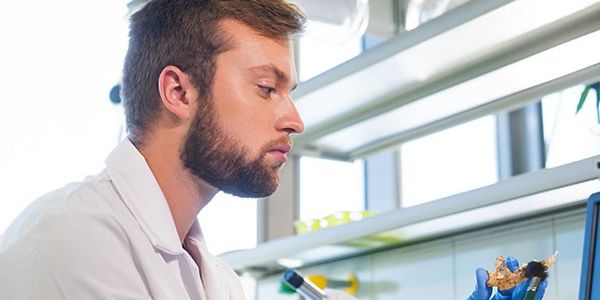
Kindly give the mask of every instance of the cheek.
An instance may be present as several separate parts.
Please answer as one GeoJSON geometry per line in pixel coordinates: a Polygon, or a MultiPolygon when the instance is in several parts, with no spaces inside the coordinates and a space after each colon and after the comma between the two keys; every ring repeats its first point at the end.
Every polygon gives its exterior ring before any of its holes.
{"type": "Polygon", "coordinates": [[[235,111],[229,111],[219,116],[218,125],[222,134],[223,134],[234,144],[242,149],[245,153],[246,159],[253,160],[260,156],[264,146],[273,138],[269,136],[270,129],[264,117],[262,117],[257,114],[249,113],[249,110],[237,110],[235,111]]]}
{"type": "Polygon", "coordinates": [[[242,83],[230,79],[219,82],[215,81],[215,88],[213,96],[219,126],[224,134],[234,142],[245,149],[251,156],[255,157],[259,155],[264,145],[274,139],[276,117],[279,109],[273,105],[279,100],[269,100],[261,98],[257,93],[253,85],[246,83],[242,83]]]}
{"type": "Polygon", "coordinates": [[[277,112],[274,108],[270,106],[269,101],[261,98],[256,95],[231,94],[231,97],[224,99],[222,107],[218,111],[221,122],[225,131],[231,135],[249,138],[255,136],[259,139],[261,134],[266,136],[270,134],[275,126],[274,122],[277,112]]]}
{"type": "Polygon", "coordinates": [[[240,105],[235,106],[235,109],[228,109],[219,113],[220,125],[224,132],[238,141],[242,141],[248,143],[263,143],[267,141],[268,135],[272,133],[274,126],[274,117],[272,113],[269,113],[269,107],[258,107],[255,105],[240,105]]]}

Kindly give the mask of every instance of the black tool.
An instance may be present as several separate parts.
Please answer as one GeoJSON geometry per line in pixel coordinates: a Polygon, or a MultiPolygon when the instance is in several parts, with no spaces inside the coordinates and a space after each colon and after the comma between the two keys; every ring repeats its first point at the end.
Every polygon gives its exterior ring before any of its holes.
{"type": "Polygon", "coordinates": [[[548,275],[546,267],[542,263],[535,261],[530,261],[527,265],[525,272],[525,276],[531,279],[523,300],[533,300],[537,292],[538,288],[540,284],[548,275]]]}

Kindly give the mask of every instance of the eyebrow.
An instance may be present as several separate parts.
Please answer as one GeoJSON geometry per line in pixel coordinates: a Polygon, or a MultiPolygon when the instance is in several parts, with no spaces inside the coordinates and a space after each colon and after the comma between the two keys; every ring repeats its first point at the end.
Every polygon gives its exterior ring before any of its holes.
{"type": "MultiPolygon", "coordinates": [[[[268,65],[263,65],[249,68],[249,70],[256,72],[271,73],[276,75],[278,81],[288,82],[290,80],[288,76],[281,70],[274,65],[272,64],[266,64],[268,65]]],[[[295,90],[297,86],[297,82],[291,89],[291,91],[295,90]]]]}

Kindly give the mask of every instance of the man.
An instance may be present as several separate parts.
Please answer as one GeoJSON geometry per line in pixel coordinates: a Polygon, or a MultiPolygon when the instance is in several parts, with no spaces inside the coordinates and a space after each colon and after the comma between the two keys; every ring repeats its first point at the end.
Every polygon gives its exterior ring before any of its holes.
{"type": "MultiPolygon", "coordinates": [[[[240,281],[232,270],[207,251],[196,218],[199,212],[219,190],[243,197],[264,197],[274,192],[278,184],[278,170],[286,161],[286,154],[291,148],[291,135],[303,132],[303,124],[289,94],[296,86],[295,68],[290,38],[302,29],[304,18],[297,8],[280,0],[153,0],[131,17],[130,41],[123,74],[123,93],[128,136],[107,158],[105,170],[98,175],[55,191],[36,201],[21,214],[0,239],[0,299],[244,299],[240,281]]],[[[350,299],[346,294],[330,290],[330,299],[350,299]]]]}
{"type": "Polygon", "coordinates": [[[297,8],[279,0],[157,0],[149,3],[131,18],[130,41],[123,74],[123,94],[129,138],[121,143],[106,160],[106,170],[80,183],[71,184],[40,199],[27,208],[7,230],[0,240],[0,299],[245,299],[240,282],[233,270],[207,252],[196,218],[197,214],[219,190],[245,197],[264,197],[274,192],[278,184],[278,172],[291,148],[290,135],[303,132],[303,124],[289,94],[296,84],[295,70],[290,37],[302,29],[304,18],[297,8]]]}

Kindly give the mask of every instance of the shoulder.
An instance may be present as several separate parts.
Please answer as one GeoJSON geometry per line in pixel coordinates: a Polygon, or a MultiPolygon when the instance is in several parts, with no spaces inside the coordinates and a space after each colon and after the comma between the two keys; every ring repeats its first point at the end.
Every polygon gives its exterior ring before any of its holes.
{"type": "Polygon", "coordinates": [[[129,286],[132,290],[145,290],[131,250],[131,245],[127,234],[104,198],[107,194],[102,190],[101,183],[86,181],[72,184],[46,195],[32,203],[13,223],[0,239],[0,289],[10,287],[18,287],[26,282],[39,288],[32,290],[47,291],[63,290],[73,296],[85,294],[103,286],[125,287],[129,286]]]}
{"type": "Polygon", "coordinates": [[[126,236],[105,198],[102,188],[96,183],[87,181],[71,184],[44,196],[32,203],[10,226],[0,240],[0,255],[4,255],[11,249],[30,251],[30,255],[40,256],[53,255],[53,263],[69,256],[69,260],[75,260],[90,253],[100,253],[105,250],[115,251],[119,248],[127,247],[128,241],[126,236]]]}
{"type": "Polygon", "coordinates": [[[36,242],[48,242],[63,236],[67,233],[76,233],[84,230],[88,231],[101,230],[117,226],[114,218],[114,214],[109,203],[110,193],[114,193],[109,186],[109,181],[100,179],[98,175],[96,178],[91,178],[83,182],[72,183],[64,187],[49,193],[32,202],[10,225],[0,239],[0,247],[3,248],[19,239],[35,238],[36,242]]]}

